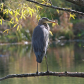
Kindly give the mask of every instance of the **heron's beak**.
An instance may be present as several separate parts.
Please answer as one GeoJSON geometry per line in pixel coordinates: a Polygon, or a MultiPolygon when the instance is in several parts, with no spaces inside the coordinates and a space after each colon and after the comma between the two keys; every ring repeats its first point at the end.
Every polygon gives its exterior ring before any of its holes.
{"type": "Polygon", "coordinates": [[[48,21],[46,22],[48,23],[57,23],[54,21],[50,20],[48,21]]]}

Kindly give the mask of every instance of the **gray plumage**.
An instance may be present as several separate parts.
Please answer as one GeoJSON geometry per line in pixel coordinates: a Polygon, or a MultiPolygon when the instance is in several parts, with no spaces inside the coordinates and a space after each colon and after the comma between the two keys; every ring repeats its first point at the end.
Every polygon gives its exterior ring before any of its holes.
{"type": "Polygon", "coordinates": [[[44,17],[40,19],[38,23],[38,26],[34,29],[32,37],[32,44],[36,57],[36,61],[39,63],[41,63],[43,58],[46,54],[47,49],[49,41],[49,34],[50,28],[48,24],[46,23],[50,23],[55,21],[52,21],[47,18],[44,17]]]}

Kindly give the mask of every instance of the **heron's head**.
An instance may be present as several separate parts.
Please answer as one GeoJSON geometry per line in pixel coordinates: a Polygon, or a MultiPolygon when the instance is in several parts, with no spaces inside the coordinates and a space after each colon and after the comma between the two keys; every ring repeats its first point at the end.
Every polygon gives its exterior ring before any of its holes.
{"type": "Polygon", "coordinates": [[[40,23],[55,23],[57,22],[47,19],[49,18],[44,17],[40,19],[39,22],[40,23]]]}

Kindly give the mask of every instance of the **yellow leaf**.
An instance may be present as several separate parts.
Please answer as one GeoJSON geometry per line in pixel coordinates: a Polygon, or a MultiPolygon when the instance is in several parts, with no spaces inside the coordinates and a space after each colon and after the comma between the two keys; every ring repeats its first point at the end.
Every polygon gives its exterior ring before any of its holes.
{"type": "Polygon", "coordinates": [[[39,9],[43,9],[43,8],[37,5],[36,4],[37,11],[39,9]]]}
{"type": "Polygon", "coordinates": [[[32,12],[29,12],[31,16],[32,18],[32,12]]]}
{"type": "Polygon", "coordinates": [[[59,10],[57,10],[58,15],[59,14],[59,10]]]}
{"type": "Polygon", "coordinates": [[[14,10],[15,16],[16,18],[18,14],[19,15],[20,15],[17,9],[15,12],[14,10]]]}
{"type": "Polygon", "coordinates": [[[49,32],[52,37],[53,35],[51,31],[50,30],[49,32]]]}
{"type": "Polygon", "coordinates": [[[41,18],[40,15],[38,15],[35,17],[39,20],[41,18]]]}
{"type": "Polygon", "coordinates": [[[19,26],[18,24],[17,31],[19,30],[19,26]]]}
{"type": "Polygon", "coordinates": [[[7,33],[8,35],[8,30],[7,33]]]}
{"type": "Polygon", "coordinates": [[[8,12],[12,15],[13,15],[13,12],[11,11],[8,12]]]}
{"type": "Polygon", "coordinates": [[[58,23],[52,23],[52,27],[55,27],[53,26],[58,25],[58,23]]]}
{"type": "Polygon", "coordinates": [[[45,0],[43,0],[41,1],[45,2],[45,0]]]}
{"type": "Polygon", "coordinates": [[[13,28],[17,26],[17,25],[16,23],[13,27],[13,28]]]}
{"type": "Polygon", "coordinates": [[[20,15],[19,11],[21,10],[17,9],[16,11],[17,15],[20,15]]]}
{"type": "Polygon", "coordinates": [[[29,12],[26,10],[24,10],[24,14],[27,14],[29,12]]]}
{"type": "Polygon", "coordinates": [[[2,19],[0,19],[0,23],[2,26],[2,19]]]}
{"type": "Polygon", "coordinates": [[[52,27],[54,27],[56,24],[57,23],[52,23],[52,27]]]}
{"type": "Polygon", "coordinates": [[[49,5],[52,6],[50,5],[52,4],[48,3],[45,5],[49,5]]]}
{"type": "Polygon", "coordinates": [[[3,9],[3,3],[1,3],[1,12],[3,9]]]}
{"type": "Polygon", "coordinates": [[[24,15],[23,8],[21,12],[22,13],[21,18],[22,19],[24,15]]]}
{"type": "Polygon", "coordinates": [[[19,20],[22,19],[22,15],[19,19],[19,20]]]}
{"type": "Polygon", "coordinates": [[[18,22],[18,18],[16,16],[16,22],[18,22]]]}
{"type": "Polygon", "coordinates": [[[4,9],[3,12],[4,15],[6,13],[6,9],[4,9]]]}
{"type": "Polygon", "coordinates": [[[45,3],[45,0],[43,0],[41,1],[45,3]]]}
{"type": "Polygon", "coordinates": [[[21,6],[21,4],[20,4],[17,6],[21,6]]]}
{"type": "Polygon", "coordinates": [[[34,9],[31,9],[32,13],[34,13],[34,9]]]}
{"type": "Polygon", "coordinates": [[[23,18],[26,20],[26,16],[24,14],[23,18]]]}
{"type": "Polygon", "coordinates": [[[70,13],[69,21],[71,18],[75,19],[76,15],[74,14],[72,14],[70,13]]]}
{"type": "Polygon", "coordinates": [[[42,0],[42,3],[40,4],[45,4],[46,3],[45,0],[42,0]]]}
{"type": "Polygon", "coordinates": [[[8,21],[12,24],[14,23],[12,21],[8,21]]]}
{"type": "Polygon", "coordinates": [[[3,33],[7,32],[8,34],[9,29],[5,29],[7,30],[3,31],[3,33]]]}

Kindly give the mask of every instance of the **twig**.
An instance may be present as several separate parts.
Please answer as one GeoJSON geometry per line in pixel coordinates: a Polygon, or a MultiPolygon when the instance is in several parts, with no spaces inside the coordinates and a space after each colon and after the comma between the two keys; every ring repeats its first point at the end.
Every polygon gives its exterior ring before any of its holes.
{"type": "Polygon", "coordinates": [[[84,0],[65,0],[69,2],[70,2],[79,6],[83,6],[84,8],[84,0]]]}
{"type": "Polygon", "coordinates": [[[24,74],[14,74],[8,75],[4,77],[0,78],[0,81],[10,78],[15,78],[15,77],[19,78],[24,77],[29,77],[42,76],[56,76],[63,77],[61,76],[70,77],[80,77],[84,78],[84,72],[66,72],[68,71],[62,72],[55,72],[50,71],[46,72],[39,72],[38,74],[34,73],[24,74]]]}
{"type": "Polygon", "coordinates": [[[25,0],[36,4],[43,6],[55,9],[66,11],[74,13],[78,13],[79,14],[84,15],[84,13],[82,12],[77,11],[70,9],[58,7],[56,6],[43,4],[32,0],[25,0]]]}

